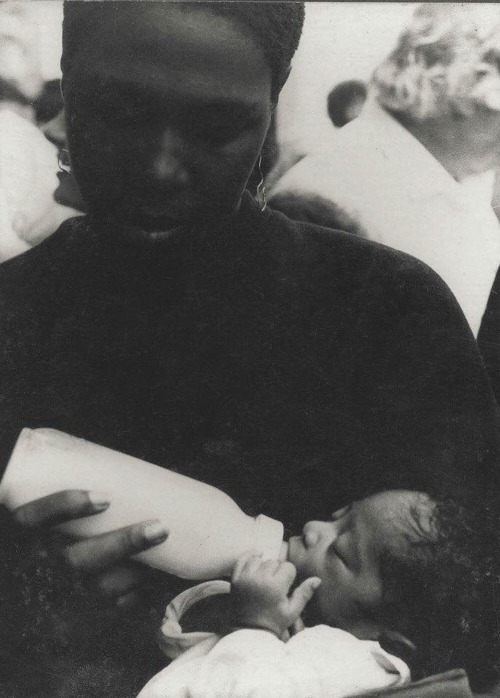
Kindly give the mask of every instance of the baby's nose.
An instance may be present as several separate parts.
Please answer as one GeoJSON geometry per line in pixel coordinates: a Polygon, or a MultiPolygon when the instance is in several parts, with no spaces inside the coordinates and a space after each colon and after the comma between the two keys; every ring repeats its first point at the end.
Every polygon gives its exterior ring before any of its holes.
{"type": "Polygon", "coordinates": [[[319,542],[320,538],[319,522],[309,522],[304,526],[303,533],[303,539],[305,547],[309,548],[313,547],[319,542]]]}

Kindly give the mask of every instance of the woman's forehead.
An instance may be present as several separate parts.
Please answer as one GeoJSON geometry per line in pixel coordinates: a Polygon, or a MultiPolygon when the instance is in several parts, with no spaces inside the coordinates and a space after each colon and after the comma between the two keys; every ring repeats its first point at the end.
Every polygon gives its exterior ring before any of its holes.
{"type": "Polygon", "coordinates": [[[90,75],[97,73],[101,76],[114,75],[118,78],[131,73],[145,86],[149,79],[158,83],[190,83],[199,88],[204,85],[211,93],[218,87],[246,91],[265,91],[271,85],[271,73],[262,50],[249,34],[243,31],[238,24],[204,9],[189,10],[172,3],[132,3],[120,3],[124,8],[118,13],[109,9],[99,13],[99,7],[106,3],[91,3],[94,7],[86,21],[90,22],[92,31],[75,28],[71,30],[69,41],[76,44],[66,67],[70,74],[86,72],[90,75]]]}

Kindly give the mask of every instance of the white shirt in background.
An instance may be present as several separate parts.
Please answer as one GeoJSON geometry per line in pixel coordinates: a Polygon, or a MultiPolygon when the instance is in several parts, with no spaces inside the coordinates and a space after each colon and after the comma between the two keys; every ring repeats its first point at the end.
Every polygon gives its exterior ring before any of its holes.
{"type": "Polygon", "coordinates": [[[491,205],[494,180],[494,172],[474,176],[458,183],[420,142],[375,102],[370,100],[359,117],[335,133],[335,138],[322,152],[307,156],[285,174],[272,191],[271,196],[284,193],[316,195],[330,201],[347,214],[367,238],[405,252],[425,262],[441,276],[455,295],[473,331],[477,335],[493,282],[500,263],[500,225],[491,205]]]}

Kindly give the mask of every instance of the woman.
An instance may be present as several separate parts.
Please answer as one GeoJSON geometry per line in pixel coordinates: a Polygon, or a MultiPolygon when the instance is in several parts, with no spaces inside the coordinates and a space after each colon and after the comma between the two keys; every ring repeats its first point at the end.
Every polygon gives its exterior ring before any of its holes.
{"type": "MultiPolygon", "coordinates": [[[[439,500],[447,492],[473,526],[496,525],[496,509],[489,507],[496,489],[499,421],[476,347],[449,292],[431,272],[414,260],[353,237],[295,223],[256,205],[244,187],[256,163],[301,30],[303,7],[295,3],[71,3],[65,5],[63,83],[71,163],[89,215],[67,222],[48,241],[0,268],[0,444],[4,464],[22,427],[50,426],[184,472],[224,489],[248,511],[269,513],[294,530],[309,517],[328,516],[331,508],[383,488],[420,489],[439,500]]],[[[156,584],[145,570],[126,561],[131,554],[165,539],[164,523],[150,522],[63,547],[46,526],[57,520],[93,514],[112,504],[100,493],[64,492],[18,509],[16,519],[35,528],[33,539],[6,516],[2,531],[6,598],[2,599],[9,644],[18,654],[10,667],[19,686],[19,653],[42,673],[23,672],[26,683],[34,676],[37,688],[24,687],[20,695],[133,695],[162,662],[152,640],[158,611],[175,590],[171,580],[156,584]],[[149,630],[137,627],[129,604],[141,590],[149,606],[136,617],[149,621],[149,630]],[[38,572],[30,576],[30,559],[38,572]]]]}

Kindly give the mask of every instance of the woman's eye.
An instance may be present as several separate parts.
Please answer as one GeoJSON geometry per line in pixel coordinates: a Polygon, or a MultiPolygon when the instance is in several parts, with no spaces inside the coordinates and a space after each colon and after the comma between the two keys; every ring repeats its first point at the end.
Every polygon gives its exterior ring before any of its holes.
{"type": "Polygon", "coordinates": [[[225,127],[213,127],[206,130],[202,135],[202,137],[207,143],[218,146],[223,145],[229,142],[235,138],[237,134],[235,133],[234,129],[225,127]]]}
{"type": "Polygon", "coordinates": [[[209,115],[201,124],[196,118],[191,121],[187,121],[184,127],[191,137],[195,137],[209,146],[220,147],[230,143],[235,140],[255,125],[257,120],[253,115],[243,114],[233,115],[229,114],[222,114],[211,117],[209,115]]]}
{"type": "Polygon", "coordinates": [[[120,106],[98,103],[94,104],[87,104],[79,111],[86,114],[92,118],[97,119],[103,123],[121,127],[137,124],[145,117],[141,109],[130,106],[120,106]]]}
{"type": "Polygon", "coordinates": [[[219,147],[227,144],[236,139],[245,129],[247,125],[233,124],[208,124],[199,128],[196,135],[199,139],[212,146],[219,147]]]}

